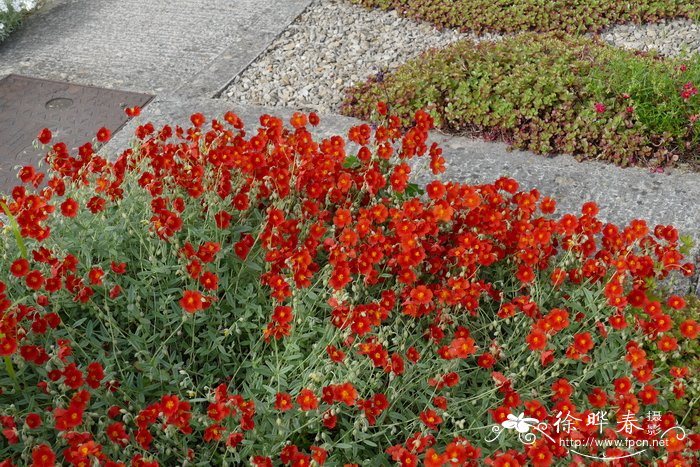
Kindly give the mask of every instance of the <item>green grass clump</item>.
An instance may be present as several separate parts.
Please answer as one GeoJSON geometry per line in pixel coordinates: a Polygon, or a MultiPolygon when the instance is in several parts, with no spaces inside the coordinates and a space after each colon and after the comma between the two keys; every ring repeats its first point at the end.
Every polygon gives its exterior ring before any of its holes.
{"type": "Polygon", "coordinates": [[[431,52],[402,66],[390,74],[380,74],[350,89],[343,106],[343,113],[364,119],[377,117],[375,110],[378,101],[391,103],[391,112],[407,121],[420,108],[429,109],[441,129],[453,133],[500,137],[515,147],[543,154],[569,153],[584,159],[608,160],[622,166],[636,165],[665,166],[678,161],[695,165],[700,159],[700,94],[684,98],[682,92],[700,84],[700,57],[685,62],[617,49],[595,40],[580,36],[527,33],[494,43],[462,41],[443,50],[431,52]]]}
{"type": "Polygon", "coordinates": [[[656,22],[668,17],[684,17],[693,19],[698,17],[698,6],[696,0],[639,0],[632,1],[612,0],[554,0],[550,1],[538,0],[351,0],[355,3],[371,8],[394,9],[404,16],[414,19],[429,21],[440,27],[452,28],[479,33],[490,32],[506,33],[525,31],[565,31],[569,33],[596,32],[612,24],[628,22],[656,22]]]}

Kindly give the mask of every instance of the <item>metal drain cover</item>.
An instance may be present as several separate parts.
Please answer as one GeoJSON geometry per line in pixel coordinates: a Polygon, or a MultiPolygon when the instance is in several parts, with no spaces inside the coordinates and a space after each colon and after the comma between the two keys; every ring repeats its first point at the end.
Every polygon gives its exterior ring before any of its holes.
{"type": "Polygon", "coordinates": [[[107,127],[113,133],[119,130],[127,120],[124,109],[129,107],[146,105],[154,96],[145,94],[93,87],[21,76],[11,74],[0,80],[0,194],[7,194],[18,183],[16,166],[32,165],[36,166],[44,154],[36,150],[32,145],[38,134],[45,127],[51,129],[54,137],[52,142],[64,141],[73,154],[77,154],[77,148],[87,142],[91,141],[100,127],[107,127]]]}

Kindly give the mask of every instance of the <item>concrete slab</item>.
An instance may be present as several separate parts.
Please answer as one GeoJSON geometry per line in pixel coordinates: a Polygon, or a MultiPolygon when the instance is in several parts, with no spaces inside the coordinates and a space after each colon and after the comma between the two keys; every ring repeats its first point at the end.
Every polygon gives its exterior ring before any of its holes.
{"type": "Polygon", "coordinates": [[[152,93],[171,92],[176,89],[184,95],[212,96],[245,67],[310,4],[312,0],[203,0],[196,2],[185,0],[51,0],[43,9],[31,17],[25,25],[0,46],[0,77],[12,73],[89,85],[152,93]]]}

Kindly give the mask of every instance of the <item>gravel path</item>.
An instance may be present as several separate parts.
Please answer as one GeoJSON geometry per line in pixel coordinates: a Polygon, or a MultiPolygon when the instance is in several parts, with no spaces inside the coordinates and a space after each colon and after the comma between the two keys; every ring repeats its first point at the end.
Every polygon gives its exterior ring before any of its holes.
{"type": "Polygon", "coordinates": [[[640,25],[625,24],[613,27],[602,33],[601,38],[611,44],[622,48],[643,50],[644,51],[657,50],[661,55],[676,56],[684,52],[693,53],[700,53],[700,23],[687,20],[668,20],[660,23],[640,25]]]}
{"type": "Polygon", "coordinates": [[[269,49],[237,78],[222,96],[233,101],[266,106],[286,106],[324,112],[335,111],[344,98],[343,89],[381,70],[392,69],[430,48],[439,48],[466,36],[453,31],[438,32],[431,24],[420,24],[397,16],[395,12],[370,11],[341,0],[318,0],[311,5],[269,49]]]}
{"type": "MultiPolygon", "coordinates": [[[[450,43],[468,37],[477,40],[495,40],[498,35],[490,35],[479,37],[450,30],[438,31],[429,23],[417,23],[400,17],[394,12],[363,9],[344,0],[317,0],[257,59],[236,78],[221,97],[236,102],[274,107],[291,107],[306,111],[335,112],[344,98],[344,89],[380,71],[391,70],[428,49],[444,47],[450,43]]],[[[602,33],[601,38],[615,46],[646,51],[654,49],[665,55],[677,55],[683,51],[700,53],[700,24],[685,20],[673,20],[656,24],[615,26],[602,33]]]]}

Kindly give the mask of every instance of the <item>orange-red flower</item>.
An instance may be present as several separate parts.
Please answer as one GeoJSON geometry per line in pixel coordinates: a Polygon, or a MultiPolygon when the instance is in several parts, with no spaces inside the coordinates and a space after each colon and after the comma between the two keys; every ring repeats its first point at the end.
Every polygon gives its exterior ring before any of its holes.
{"type": "Polygon", "coordinates": [[[49,143],[51,141],[52,137],[52,132],[47,128],[45,128],[41,130],[37,136],[37,138],[41,144],[45,145],[49,143]]]}
{"type": "Polygon", "coordinates": [[[285,411],[289,410],[293,408],[293,402],[291,396],[287,393],[277,393],[275,402],[274,406],[276,410],[285,411]]]}
{"type": "Polygon", "coordinates": [[[679,327],[681,334],[685,337],[689,339],[693,339],[697,338],[697,337],[700,332],[700,326],[694,319],[689,319],[682,322],[679,327]]]}
{"type": "Polygon", "coordinates": [[[32,467],[53,467],[55,464],[56,458],[55,454],[49,445],[45,444],[41,444],[32,449],[32,467]]]}
{"type": "Polygon", "coordinates": [[[686,304],[685,300],[681,297],[677,295],[673,295],[668,298],[667,302],[668,306],[674,309],[679,310],[685,308],[686,304]]]}
{"type": "Polygon", "coordinates": [[[311,389],[306,389],[302,389],[297,397],[296,401],[302,411],[307,411],[313,410],[317,408],[319,403],[317,398],[311,389]]]}
{"type": "Polygon", "coordinates": [[[438,429],[438,425],[443,421],[441,417],[432,409],[427,409],[420,413],[420,418],[424,425],[426,425],[429,429],[436,430],[438,429]]]}
{"type": "Polygon", "coordinates": [[[187,290],[183,292],[183,296],[179,303],[184,310],[189,313],[195,313],[195,312],[203,309],[203,297],[201,293],[197,291],[187,290]]]}
{"type": "Polygon", "coordinates": [[[78,211],[78,204],[74,199],[68,198],[62,203],[60,207],[61,209],[61,213],[66,217],[72,218],[76,216],[78,211]]]}
{"type": "Polygon", "coordinates": [[[678,349],[678,343],[677,339],[669,335],[665,335],[658,340],[657,345],[658,349],[664,352],[670,352],[674,351],[678,349]]]}
{"type": "Polygon", "coordinates": [[[525,339],[529,349],[533,351],[542,350],[546,347],[547,343],[547,338],[546,334],[539,329],[535,328],[528,335],[525,339]]]}
{"type": "Polygon", "coordinates": [[[16,260],[11,264],[10,269],[11,274],[16,277],[21,277],[25,276],[29,273],[30,269],[30,265],[27,259],[21,258],[16,260]]]}
{"type": "Polygon", "coordinates": [[[591,350],[594,346],[591,334],[587,332],[583,333],[579,333],[574,336],[574,340],[573,345],[574,349],[578,352],[584,354],[591,350]]]}
{"type": "Polygon", "coordinates": [[[96,135],[98,142],[103,143],[107,142],[110,138],[111,134],[110,130],[105,127],[101,127],[98,131],[96,135]]]}

